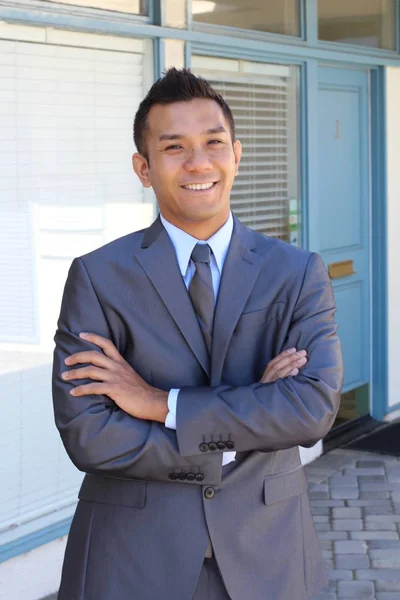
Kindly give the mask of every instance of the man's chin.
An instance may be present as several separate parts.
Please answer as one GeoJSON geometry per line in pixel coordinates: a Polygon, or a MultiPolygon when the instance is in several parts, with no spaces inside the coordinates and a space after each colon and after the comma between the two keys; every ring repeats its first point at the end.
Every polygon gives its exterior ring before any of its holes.
{"type": "Polygon", "coordinates": [[[205,201],[189,205],[185,204],[182,211],[181,216],[184,220],[191,221],[209,221],[222,219],[228,216],[230,207],[225,204],[227,203],[215,202],[209,202],[205,201]]]}
{"type": "Polygon", "coordinates": [[[182,215],[184,221],[188,222],[199,223],[203,223],[215,221],[222,220],[227,218],[227,211],[206,211],[198,210],[182,215]]]}

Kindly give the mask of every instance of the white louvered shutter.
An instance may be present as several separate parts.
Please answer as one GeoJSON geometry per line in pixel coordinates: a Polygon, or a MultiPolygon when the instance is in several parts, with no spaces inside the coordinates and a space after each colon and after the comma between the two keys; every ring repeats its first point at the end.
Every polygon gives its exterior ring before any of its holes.
{"type": "Polygon", "coordinates": [[[193,72],[206,78],[218,92],[222,94],[232,111],[235,120],[237,137],[243,145],[243,154],[238,175],[235,180],[231,195],[231,206],[236,215],[247,225],[260,232],[293,243],[298,243],[298,171],[297,148],[297,76],[292,67],[267,65],[222,59],[215,59],[196,56],[193,60],[193,72]]]}
{"type": "Polygon", "coordinates": [[[37,328],[35,314],[37,309],[34,285],[35,260],[32,217],[29,205],[21,206],[14,202],[0,202],[0,341],[36,342],[37,328]]]}

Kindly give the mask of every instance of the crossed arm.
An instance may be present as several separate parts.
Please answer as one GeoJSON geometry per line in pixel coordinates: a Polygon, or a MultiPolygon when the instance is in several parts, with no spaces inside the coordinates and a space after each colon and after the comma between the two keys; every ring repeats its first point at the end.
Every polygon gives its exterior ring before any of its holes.
{"type": "MultiPolygon", "coordinates": [[[[64,381],[78,381],[82,379],[89,379],[99,382],[79,385],[70,389],[69,393],[74,396],[99,395],[107,395],[121,409],[134,418],[164,423],[168,412],[168,392],[159,389],[149,385],[129,364],[121,355],[111,340],[94,333],[80,332],[79,337],[99,347],[103,353],[92,350],[78,352],[68,356],[63,362],[70,367],[84,363],[89,364],[86,366],[63,371],[61,375],[64,381]]],[[[284,351],[268,363],[259,383],[269,383],[288,376],[296,376],[307,361],[305,350],[297,351],[295,347],[284,351]]]]}
{"type": "Polygon", "coordinates": [[[84,265],[80,259],[75,259],[71,266],[65,289],[55,342],[53,373],[53,394],[56,423],[67,451],[77,467],[84,471],[114,477],[168,480],[171,470],[196,468],[206,475],[202,483],[218,484],[221,476],[221,452],[204,455],[199,449],[199,432],[235,434],[236,450],[271,450],[299,445],[310,445],[322,437],[332,424],[338,407],[342,373],[340,349],[333,320],[334,307],[332,294],[325,270],[321,262],[309,268],[297,303],[286,351],[268,365],[260,382],[240,388],[226,386],[185,388],[180,391],[184,401],[178,402],[177,431],[170,430],[163,425],[168,411],[167,402],[168,392],[152,387],[125,361],[111,341],[111,332],[84,265]],[[307,348],[312,358],[307,367],[299,373],[306,363],[305,351],[296,355],[296,347],[307,348]],[[81,335],[82,327],[98,334],[81,335]]]}

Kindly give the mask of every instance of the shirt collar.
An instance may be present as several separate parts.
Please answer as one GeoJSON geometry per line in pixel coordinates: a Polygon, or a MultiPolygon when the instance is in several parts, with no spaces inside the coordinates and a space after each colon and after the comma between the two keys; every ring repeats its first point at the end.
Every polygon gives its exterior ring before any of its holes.
{"type": "Polygon", "coordinates": [[[180,270],[183,277],[185,277],[190,259],[191,254],[195,246],[198,242],[208,243],[213,253],[219,271],[221,274],[228,250],[233,230],[233,218],[230,210],[229,216],[225,224],[212,236],[204,242],[195,238],[181,229],[175,226],[168,221],[160,214],[160,219],[170,238],[174,246],[180,270]]]}

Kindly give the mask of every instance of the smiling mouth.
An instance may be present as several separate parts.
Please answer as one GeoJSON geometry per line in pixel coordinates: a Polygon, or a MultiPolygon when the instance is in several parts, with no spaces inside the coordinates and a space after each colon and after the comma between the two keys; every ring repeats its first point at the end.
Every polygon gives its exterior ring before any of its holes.
{"type": "Polygon", "coordinates": [[[201,183],[189,184],[181,186],[184,189],[194,191],[207,191],[213,188],[218,182],[208,182],[206,183],[201,183]]]}

